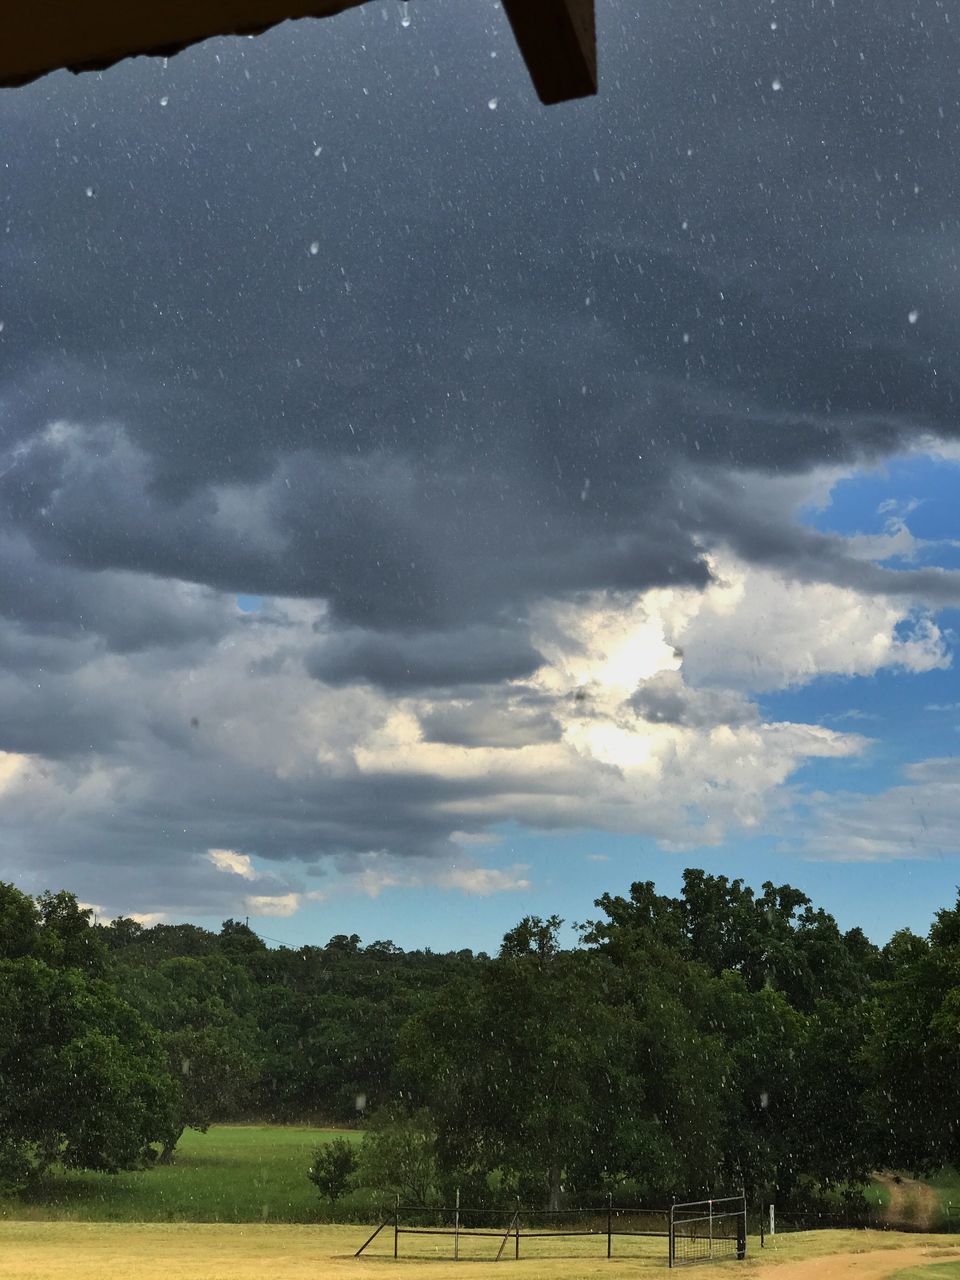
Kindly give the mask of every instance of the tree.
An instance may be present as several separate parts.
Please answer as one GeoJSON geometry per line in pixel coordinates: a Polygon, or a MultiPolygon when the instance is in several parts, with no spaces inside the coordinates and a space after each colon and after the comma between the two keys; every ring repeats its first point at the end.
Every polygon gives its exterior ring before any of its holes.
{"type": "Polygon", "coordinates": [[[185,1127],[205,1132],[214,1121],[231,1118],[243,1108],[260,1073],[256,1028],[253,1020],[254,986],[245,966],[219,953],[207,956],[172,957],[146,970],[120,973],[121,988],[148,1016],[159,1032],[175,1088],[174,1121],[160,1156],[162,1162],[169,1161],[185,1127]]]}
{"type": "Polygon", "coordinates": [[[308,1172],[308,1177],[318,1189],[320,1196],[332,1204],[344,1195],[351,1187],[357,1170],[358,1160],[355,1145],[343,1138],[336,1138],[314,1151],[312,1163],[308,1172]]]}
{"type": "Polygon", "coordinates": [[[437,1183],[437,1134],[430,1111],[423,1109],[409,1113],[395,1105],[382,1109],[373,1115],[364,1134],[357,1169],[357,1182],[380,1192],[398,1195],[410,1204],[423,1206],[429,1203],[437,1183]]]}
{"type": "Polygon", "coordinates": [[[403,1027],[400,1050],[402,1067],[417,1096],[434,1117],[438,1132],[437,1155],[444,1175],[473,1180],[497,1170],[518,1191],[543,1197],[552,1208],[558,1207],[563,1180],[589,1180],[610,1163],[616,1125],[629,1108],[624,1069],[630,1050],[629,1020],[618,1016],[599,996],[603,979],[601,961],[582,952],[558,953],[535,944],[532,949],[509,947],[474,979],[453,983],[440,993],[433,1004],[403,1027]]]}
{"type": "Polygon", "coordinates": [[[57,1160],[69,1167],[115,1171],[137,1167],[147,1157],[149,1144],[167,1141],[173,1121],[174,1093],[159,1040],[135,1010],[121,1000],[109,985],[76,969],[57,969],[34,957],[0,961],[0,1182],[13,1189],[57,1160]]]}

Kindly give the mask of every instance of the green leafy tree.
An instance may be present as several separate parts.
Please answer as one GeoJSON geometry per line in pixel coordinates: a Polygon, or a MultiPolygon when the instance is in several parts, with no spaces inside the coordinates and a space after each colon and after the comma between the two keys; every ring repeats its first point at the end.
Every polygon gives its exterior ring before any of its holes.
{"type": "Polygon", "coordinates": [[[358,1157],[355,1145],[344,1138],[336,1138],[314,1150],[312,1162],[307,1175],[317,1188],[321,1197],[332,1204],[342,1197],[353,1185],[358,1165],[358,1157]]]}
{"type": "Polygon", "coordinates": [[[423,1206],[430,1203],[438,1182],[437,1149],[437,1135],[433,1117],[426,1108],[409,1113],[395,1105],[380,1109],[371,1117],[363,1136],[356,1173],[358,1183],[384,1194],[398,1195],[408,1204],[423,1206]]]}
{"type": "Polygon", "coordinates": [[[188,1127],[204,1133],[214,1121],[232,1118],[247,1105],[259,1075],[260,1059],[253,1013],[255,986],[245,966],[220,953],[203,956],[170,957],[144,970],[125,970],[120,974],[121,990],[145,1012],[160,1034],[176,1094],[175,1119],[159,1159],[168,1162],[183,1131],[188,1127]]]}
{"type": "Polygon", "coordinates": [[[108,984],[77,969],[56,969],[41,960],[29,957],[0,961],[0,1180],[15,1188],[57,1160],[66,1166],[112,1171],[137,1167],[147,1157],[150,1144],[167,1141],[173,1122],[174,1092],[157,1036],[108,984]]]}
{"type": "Polygon", "coordinates": [[[497,1170],[520,1191],[536,1193],[557,1208],[562,1184],[596,1177],[608,1165],[618,1118],[628,1107],[625,1069],[630,1053],[630,1023],[597,997],[603,980],[601,961],[585,954],[559,952],[531,935],[531,946],[517,947],[515,930],[505,940],[504,954],[472,980],[462,980],[444,989],[429,1008],[408,1022],[401,1036],[401,1063],[418,1097],[433,1113],[439,1134],[438,1155],[444,1175],[472,1180],[497,1170]]]}

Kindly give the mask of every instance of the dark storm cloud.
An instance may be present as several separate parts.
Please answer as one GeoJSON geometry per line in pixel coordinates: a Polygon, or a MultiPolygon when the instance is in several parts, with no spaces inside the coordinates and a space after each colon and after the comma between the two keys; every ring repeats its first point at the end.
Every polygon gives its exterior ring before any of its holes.
{"type": "MultiPolygon", "coordinates": [[[[406,31],[380,3],[323,23],[295,23],[254,41],[213,41],[162,64],[137,60],[100,76],[54,76],[0,96],[0,278],[0,748],[75,762],[85,749],[116,770],[117,794],[73,778],[79,812],[23,822],[23,864],[135,867],[148,897],[207,845],[252,848],[273,859],[390,849],[419,854],[442,848],[451,824],[436,805],[481,795],[497,783],[405,776],[303,778],[284,764],[282,732],[263,743],[264,763],[226,770],[208,738],[208,716],[171,697],[194,665],[208,684],[229,644],[272,618],[239,620],[230,593],[299,598],[322,619],[306,665],[339,696],[364,680],[397,692],[456,685],[459,696],[423,715],[426,741],[500,747],[555,740],[549,709],[502,703],[480,684],[527,677],[540,661],[523,627],[538,598],[707,582],[705,552],[716,540],[785,574],[937,603],[958,600],[956,576],[921,567],[895,571],[857,558],[843,540],[799,528],[764,498],[762,479],[884,456],[931,432],[952,438],[958,429],[957,301],[960,111],[953,89],[960,53],[957,25],[935,0],[780,7],[755,0],[603,6],[600,98],[547,111],[537,105],[498,6],[424,4],[406,31]]],[[[662,680],[637,692],[637,712],[662,723],[734,722],[736,707],[695,705],[662,680]]],[[[303,670],[303,644],[252,646],[244,675],[280,680],[303,670]]],[[[219,874],[205,868],[195,893],[213,902],[219,874]]],[[[253,717],[257,698],[246,685],[235,700],[253,717]]]]}
{"type": "Polygon", "coordinates": [[[333,22],[283,29],[257,41],[211,43],[160,66],[136,62],[97,79],[54,77],[2,99],[11,124],[4,146],[18,179],[5,191],[4,404],[8,439],[28,437],[54,418],[123,425],[140,475],[41,465],[36,449],[6,479],[11,515],[52,558],[182,577],[233,590],[327,596],[346,620],[447,626],[541,593],[705,579],[697,548],[678,509],[676,483],[689,461],[781,469],[885,452],[922,427],[955,430],[955,299],[944,278],[958,181],[953,160],[959,113],[938,91],[956,66],[957,42],[938,7],[818,6],[771,21],[769,6],[729,0],[707,20],[693,2],[609,13],[603,37],[604,91],[598,101],[545,112],[534,103],[495,6],[448,19],[425,7],[407,32],[376,6],[333,22]],[[269,488],[278,547],[258,547],[211,521],[216,485],[274,482],[286,466],[285,485],[269,488]]]}
{"type": "Polygon", "coordinates": [[[334,633],[306,654],[305,662],[310,675],[329,684],[336,685],[362,680],[389,690],[399,690],[502,682],[529,676],[542,664],[543,658],[523,635],[490,627],[477,626],[444,633],[416,633],[412,635],[368,632],[348,628],[334,633]]]}

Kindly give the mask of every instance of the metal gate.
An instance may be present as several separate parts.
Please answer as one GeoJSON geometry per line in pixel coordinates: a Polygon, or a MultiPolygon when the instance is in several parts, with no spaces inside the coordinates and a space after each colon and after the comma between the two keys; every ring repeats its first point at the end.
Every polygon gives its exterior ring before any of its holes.
{"type": "Polygon", "coordinates": [[[718,1261],[730,1258],[743,1259],[746,1254],[746,1204],[745,1193],[736,1196],[718,1198],[672,1205],[670,1214],[669,1235],[669,1263],[671,1267],[692,1264],[703,1261],[718,1261]]]}

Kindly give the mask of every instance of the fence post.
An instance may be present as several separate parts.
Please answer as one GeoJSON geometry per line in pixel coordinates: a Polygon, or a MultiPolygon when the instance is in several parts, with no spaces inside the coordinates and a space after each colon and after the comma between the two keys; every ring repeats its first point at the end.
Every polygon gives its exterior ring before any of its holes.
{"type": "Polygon", "coordinates": [[[775,1207],[772,1201],[769,1206],[769,1233],[771,1236],[775,1235],[775,1207]]]}
{"type": "Polygon", "coordinates": [[[742,1260],[746,1257],[747,1238],[746,1215],[746,1196],[744,1190],[742,1194],[742,1213],[738,1216],[737,1227],[737,1256],[738,1260],[742,1260]]]}
{"type": "Polygon", "coordinates": [[[612,1192],[608,1192],[607,1221],[607,1257],[609,1260],[612,1256],[612,1192]]]}
{"type": "Polygon", "coordinates": [[[517,1196],[516,1221],[515,1252],[515,1258],[519,1260],[520,1238],[520,1200],[517,1196]]]}
{"type": "Polygon", "coordinates": [[[398,1258],[399,1222],[399,1200],[400,1202],[399,1192],[396,1193],[395,1210],[394,1233],[394,1260],[398,1258]]]}
{"type": "Polygon", "coordinates": [[[458,1186],[456,1190],[455,1211],[454,1253],[454,1261],[459,1260],[459,1238],[460,1216],[460,1190],[458,1186]]]}
{"type": "Polygon", "coordinates": [[[709,1199],[709,1251],[708,1255],[712,1260],[713,1254],[713,1200],[709,1199]]]}
{"type": "Polygon", "coordinates": [[[675,1259],[675,1199],[671,1204],[669,1218],[668,1255],[668,1267],[673,1268],[675,1259]]]}

